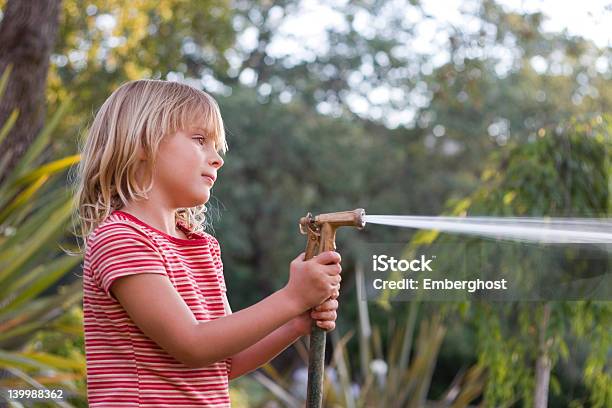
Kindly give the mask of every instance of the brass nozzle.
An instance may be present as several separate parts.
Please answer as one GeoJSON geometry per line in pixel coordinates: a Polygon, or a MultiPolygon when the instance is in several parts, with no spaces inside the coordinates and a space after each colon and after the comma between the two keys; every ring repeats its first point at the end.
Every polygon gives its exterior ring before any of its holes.
{"type": "Polygon", "coordinates": [[[305,233],[309,226],[318,227],[324,224],[329,224],[334,227],[347,226],[354,226],[362,230],[365,226],[365,210],[360,208],[351,211],[347,211],[321,214],[313,217],[309,212],[305,217],[301,218],[299,222],[301,231],[305,233]]]}

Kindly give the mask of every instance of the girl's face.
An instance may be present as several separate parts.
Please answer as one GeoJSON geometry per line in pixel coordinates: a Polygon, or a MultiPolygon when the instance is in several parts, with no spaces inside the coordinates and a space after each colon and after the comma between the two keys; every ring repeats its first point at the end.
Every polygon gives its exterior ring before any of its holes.
{"type": "Polygon", "coordinates": [[[217,172],[224,162],[217,151],[213,137],[209,135],[201,128],[193,127],[168,136],[163,139],[159,147],[156,165],[154,171],[154,188],[170,208],[182,208],[193,207],[204,204],[209,200],[211,190],[217,178],[217,172]]]}

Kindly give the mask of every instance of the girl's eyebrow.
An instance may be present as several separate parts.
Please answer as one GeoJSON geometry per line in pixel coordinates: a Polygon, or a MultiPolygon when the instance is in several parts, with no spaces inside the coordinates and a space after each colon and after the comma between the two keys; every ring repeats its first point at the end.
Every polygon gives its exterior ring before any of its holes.
{"type": "MultiPolygon", "coordinates": [[[[205,136],[210,137],[210,136],[207,130],[201,127],[196,127],[198,126],[189,128],[190,132],[196,132],[200,131],[200,132],[204,133],[205,136]]],[[[215,149],[217,146],[217,142],[215,139],[215,149]]]]}

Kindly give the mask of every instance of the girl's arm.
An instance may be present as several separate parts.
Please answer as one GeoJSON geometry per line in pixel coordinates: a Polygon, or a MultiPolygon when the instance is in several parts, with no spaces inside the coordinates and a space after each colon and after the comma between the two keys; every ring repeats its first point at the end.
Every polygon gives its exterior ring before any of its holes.
{"type": "Polygon", "coordinates": [[[297,331],[291,321],[283,325],[255,344],[233,356],[229,378],[231,380],[246,374],[258,368],[267,363],[300,338],[303,334],[297,331]]]}
{"type": "MultiPolygon", "coordinates": [[[[338,289],[332,297],[312,310],[308,310],[277,329],[273,332],[257,343],[233,356],[229,378],[231,380],[246,374],[262,366],[274,358],[301,337],[310,334],[311,330],[312,319],[316,320],[325,331],[333,330],[335,327],[335,321],[337,316],[336,311],[338,307],[339,285],[338,289]]],[[[224,293],[223,300],[226,312],[229,316],[232,312],[227,298],[224,293]]]]}
{"type": "Polygon", "coordinates": [[[306,310],[332,295],[340,281],[340,258],[338,254],[330,251],[319,255],[311,260],[302,262],[297,258],[292,263],[290,283],[286,286],[255,304],[228,316],[205,322],[198,322],[188,306],[176,290],[168,277],[163,275],[142,273],[120,277],[112,283],[110,289],[136,325],[149,337],[176,359],[186,365],[193,368],[203,367],[236,354],[253,345],[306,310]]]}

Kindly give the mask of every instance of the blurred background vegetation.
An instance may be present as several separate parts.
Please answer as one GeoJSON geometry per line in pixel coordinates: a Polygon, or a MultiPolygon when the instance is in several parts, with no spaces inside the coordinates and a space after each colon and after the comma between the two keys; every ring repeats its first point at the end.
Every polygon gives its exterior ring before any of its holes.
{"type": "MultiPolygon", "coordinates": [[[[428,0],[312,1],[191,0],[49,0],[35,7],[22,0],[0,0],[0,388],[62,388],[67,397],[62,403],[35,406],[86,406],[81,297],[81,258],[67,256],[61,249],[78,249],[71,234],[69,168],[77,162],[76,146],[101,103],[122,82],[143,77],[185,81],[214,95],[222,109],[230,148],[210,203],[215,234],[221,243],[231,306],[237,311],[260,300],[286,283],[289,261],[304,249],[304,237],[298,234],[297,221],[303,214],[364,208],[368,214],[587,216],[609,217],[612,206],[610,157],[612,48],[579,35],[545,30],[546,11],[521,11],[490,0],[461,1],[462,24],[440,21],[428,12],[428,0]],[[322,31],[316,43],[303,28],[313,9],[322,31]],[[436,27],[438,42],[423,46],[423,27],[436,27]]],[[[354,252],[358,242],[403,242],[413,246],[454,239],[425,231],[413,233],[387,227],[371,226],[362,232],[342,232],[337,243],[343,255],[343,283],[337,327],[329,336],[326,407],[521,406],[612,407],[611,339],[612,311],[609,302],[471,303],[366,302],[359,300],[359,270],[354,252]]],[[[235,407],[300,406],[305,390],[306,339],[302,339],[267,366],[230,383],[235,407]]]]}

